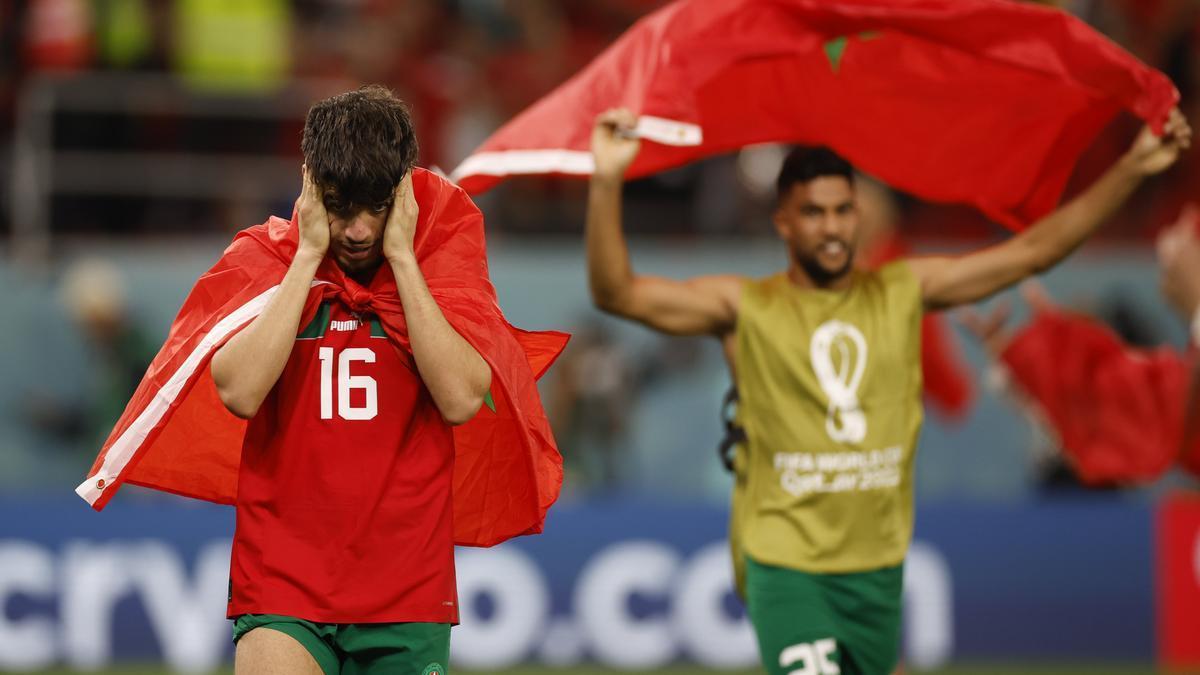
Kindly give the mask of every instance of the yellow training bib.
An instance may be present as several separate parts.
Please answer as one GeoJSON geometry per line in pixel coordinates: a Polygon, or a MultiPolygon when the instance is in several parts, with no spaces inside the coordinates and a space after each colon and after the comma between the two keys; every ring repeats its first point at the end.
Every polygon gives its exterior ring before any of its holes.
{"type": "Polygon", "coordinates": [[[736,377],[740,398],[738,417],[748,437],[736,455],[731,537],[737,567],[745,554],[765,564],[818,573],[858,572],[896,565],[905,558],[913,527],[912,467],[922,417],[921,330],[922,309],[919,283],[903,261],[872,272],[856,272],[848,291],[828,291],[796,287],[784,273],[744,285],[736,331],[736,377]]]}

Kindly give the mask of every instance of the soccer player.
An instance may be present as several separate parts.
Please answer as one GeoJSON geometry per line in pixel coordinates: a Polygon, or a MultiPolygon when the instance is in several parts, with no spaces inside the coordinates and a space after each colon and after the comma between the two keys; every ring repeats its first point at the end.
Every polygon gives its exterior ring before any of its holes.
{"type": "Polygon", "coordinates": [[[921,419],[920,329],[923,312],[975,302],[1058,263],[1091,235],[1146,177],[1166,169],[1189,144],[1191,132],[1180,112],[1173,110],[1162,137],[1144,129],[1127,153],[1083,194],[1006,242],[965,255],[904,259],[869,272],[853,267],[858,224],[852,166],[827,148],[796,150],[786,160],[779,175],[774,227],[787,248],[788,267],[762,281],[733,276],[708,276],[679,281],[633,273],[622,231],[621,194],[624,173],[640,150],[632,112],[611,109],[598,117],[591,137],[595,166],[590,186],[586,231],[587,259],[592,297],[599,308],[667,333],[712,335],[722,341],[740,397],[739,418],[748,439],[737,449],[730,535],[739,583],[768,673],[886,675],[897,663],[903,565],[913,526],[912,466],[921,419]]]}
{"type": "Polygon", "coordinates": [[[413,251],[418,211],[411,181],[417,143],[407,108],[384,88],[370,87],[320,101],[308,113],[303,134],[304,180],[297,206],[299,246],[282,282],[260,315],[215,353],[210,368],[221,401],[234,414],[248,420],[239,479],[229,609],[237,645],[235,667],[238,674],[281,673],[445,673],[451,624],[457,622],[451,510],[452,426],[470,420],[485,401],[493,373],[483,358],[449,323],[429,291],[413,251]],[[377,317],[354,309],[352,291],[326,299],[308,326],[298,325],[312,285],[322,283],[318,270],[328,258],[351,280],[347,286],[370,289],[385,265],[394,276],[412,351],[411,362],[387,339],[377,317]]]}

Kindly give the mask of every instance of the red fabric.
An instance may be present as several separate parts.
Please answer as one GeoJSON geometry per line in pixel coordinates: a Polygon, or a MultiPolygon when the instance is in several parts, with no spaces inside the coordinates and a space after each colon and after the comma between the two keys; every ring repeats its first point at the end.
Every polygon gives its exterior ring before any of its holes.
{"type": "Polygon", "coordinates": [[[972,204],[999,221],[1016,228],[1050,211],[1056,205],[1079,154],[1116,114],[1124,109],[1160,127],[1179,95],[1165,76],[1141,63],[1077,19],[1059,10],[1003,0],[680,0],[644,18],[586,68],[498,130],[452,174],[471,193],[483,192],[504,176],[520,173],[584,173],[594,117],[606,108],[624,106],[638,113],[700,126],[704,140],[688,147],[647,142],[627,175],[636,178],[762,141],[828,144],[865,171],[895,187],[933,201],[972,204]],[[547,166],[544,159],[513,158],[506,164],[489,154],[514,150],[567,150],[577,154],[561,159],[576,166],[547,166]]]}
{"type": "Polygon", "coordinates": [[[970,409],[974,400],[971,372],[963,359],[960,347],[943,315],[926,313],[922,319],[922,334],[921,355],[925,397],[936,409],[951,419],[961,419],[970,409]]]}
{"type": "Polygon", "coordinates": [[[1200,477],[1200,359],[1193,357],[1190,391],[1188,402],[1189,408],[1185,414],[1183,434],[1183,450],[1181,458],[1181,466],[1194,476],[1200,477]]]}
{"type": "MultiPolygon", "coordinates": [[[[469,423],[455,427],[454,510],[455,543],[489,546],[521,534],[540,532],[548,507],[556,500],[562,480],[561,461],[534,384],[564,348],[568,336],[562,333],[520,331],[504,321],[488,276],[482,215],[464,192],[429,171],[414,169],[413,184],[420,211],[415,240],[416,254],[431,293],[454,328],[481,353],[493,370],[492,394],[497,412],[484,409],[469,423]]],[[[233,313],[280,282],[297,248],[296,224],[274,218],[240,233],[215,266],[198,281],[173,324],[169,336],[100,453],[86,481],[76,490],[101,510],[123,481],[219,503],[234,503],[241,446],[247,424],[228,413],[220,403],[207,365],[212,354],[229,335],[217,338],[221,328],[231,323],[235,333],[258,313],[239,316],[233,313]]],[[[388,335],[405,352],[410,352],[404,318],[391,271],[384,265],[369,290],[348,281],[331,259],[324,260],[317,277],[330,283],[315,286],[307,302],[303,324],[312,319],[323,296],[339,295],[351,308],[378,314],[388,335]]]]}
{"type": "Polygon", "coordinates": [[[1178,492],[1161,501],[1157,510],[1155,527],[1156,549],[1157,630],[1158,662],[1161,672],[1176,673],[1196,673],[1200,668],[1200,612],[1200,496],[1193,492],[1178,492]]]}
{"type": "Polygon", "coordinates": [[[278,614],[329,623],[398,622],[458,623],[454,568],[451,487],[454,439],[408,358],[368,321],[360,322],[336,299],[317,314],[310,329],[297,339],[279,380],[247,428],[239,476],[228,617],[252,613],[278,614]]]}
{"type": "MultiPolygon", "coordinates": [[[[1013,340],[1002,356],[1017,385],[1035,401],[1059,435],[1063,449],[1085,484],[1133,483],[1152,480],[1162,475],[1181,455],[1191,358],[1166,348],[1149,351],[1129,349],[1108,329],[1083,317],[1045,311],[1013,340]]],[[[1200,438],[1184,454],[1200,458],[1200,438]]]]}

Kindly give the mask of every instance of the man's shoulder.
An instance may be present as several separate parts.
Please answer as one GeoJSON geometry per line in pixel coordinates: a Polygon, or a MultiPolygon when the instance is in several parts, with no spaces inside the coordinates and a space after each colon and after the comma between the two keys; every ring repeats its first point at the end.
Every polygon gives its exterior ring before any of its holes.
{"type": "Polygon", "coordinates": [[[769,302],[771,297],[777,297],[782,293],[786,293],[790,288],[790,282],[786,270],[765,276],[754,277],[750,276],[731,276],[728,287],[728,292],[732,300],[736,322],[740,322],[745,312],[754,311],[753,307],[760,307],[769,302]]]}
{"type": "Polygon", "coordinates": [[[867,270],[860,270],[856,272],[857,278],[856,283],[865,287],[875,287],[881,289],[886,295],[911,295],[920,291],[920,282],[907,259],[897,259],[875,268],[867,270]]]}
{"type": "Polygon", "coordinates": [[[275,216],[269,216],[265,222],[240,229],[234,236],[232,241],[226,251],[244,250],[248,248],[265,249],[286,247],[290,244],[294,247],[296,240],[291,221],[275,216]]]}
{"type": "Polygon", "coordinates": [[[790,282],[786,270],[776,272],[763,276],[749,276],[739,275],[735,277],[737,281],[737,289],[740,293],[758,289],[783,287],[787,287],[790,282]]]}
{"type": "Polygon", "coordinates": [[[702,290],[706,295],[715,296],[729,303],[736,305],[746,283],[752,280],[747,277],[730,274],[718,274],[693,277],[687,283],[695,289],[702,290]]]}
{"type": "Polygon", "coordinates": [[[876,291],[867,295],[877,297],[889,313],[897,311],[906,314],[910,312],[922,313],[923,304],[921,283],[907,260],[902,258],[888,263],[872,271],[863,272],[865,285],[875,287],[876,291]]]}
{"type": "Polygon", "coordinates": [[[907,258],[898,258],[878,267],[873,273],[885,283],[894,283],[915,282],[916,278],[907,258]]]}

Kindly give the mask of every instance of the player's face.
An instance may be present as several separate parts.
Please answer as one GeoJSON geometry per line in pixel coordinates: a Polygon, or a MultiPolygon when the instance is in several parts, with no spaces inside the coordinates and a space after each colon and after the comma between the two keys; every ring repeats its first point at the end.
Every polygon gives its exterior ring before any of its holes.
{"type": "Polygon", "coordinates": [[[788,245],[794,261],[819,285],[825,285],[843,277],[851,270],[858,233],[859,221],[852,184],[846,178],[839,176],[820,176],[806,183],[795,183],[777,206],[774,218],[777,231],[788,245]]]}
{"type": "Polygon", "coordinates": [[[330,217],[330,254],[343,270],[352,275],[370,272],[379,266],[383,259],[382,252],[383,234],[391,203],[383,203],[364,207],[353,204],[347,205],[339,203],[335,195],[327,193],[325,197],[325,205],[330,217]]]}

